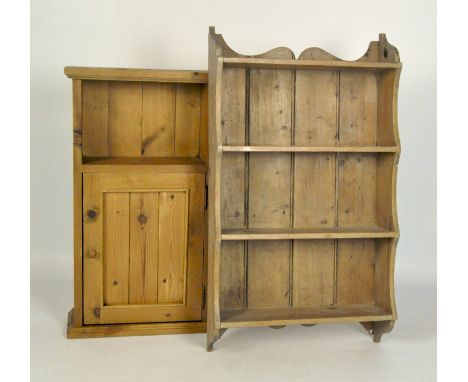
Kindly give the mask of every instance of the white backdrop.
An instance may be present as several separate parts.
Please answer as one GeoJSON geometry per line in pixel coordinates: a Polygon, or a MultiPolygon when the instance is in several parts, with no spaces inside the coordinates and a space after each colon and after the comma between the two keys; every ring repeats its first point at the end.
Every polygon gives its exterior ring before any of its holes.
{"type": "MultiPolygon", "coordinates": [[[[399,49],[403,67],[400,84],[399,103],[399,124],[402,149],[398,178],[398,206],[401,235],[396,261],[397,293],[404,280],[433,280],[435,275],[436,253],[436,0],[376,0],[228,1],[89,0],[72,1],[56,0],[32,0],[31,5],[31,237],[33,289],[35,280],[47,290],[55,290],[48,283],[57,278],[52,269],[61,269],[60,281],[66,286],[55,308],[62,309],[62,303],[72,306],[72,128],[71,81],[62,73],[65,65],[207,70],[207,41],[208,27],[213,24],[234,50],[246,54],[257,54],[278,46],[289,46],[297,56],[307,47],[318,46],[343,59],[355,60],[366,51],[369,41],[378,39],[379,32],[385,32],[390,43],[399,49]]],[[[422,293],[435,293],[423,288],[422,293]]],[[[65,320],[65,306],[61,314],[65,320]]]]}

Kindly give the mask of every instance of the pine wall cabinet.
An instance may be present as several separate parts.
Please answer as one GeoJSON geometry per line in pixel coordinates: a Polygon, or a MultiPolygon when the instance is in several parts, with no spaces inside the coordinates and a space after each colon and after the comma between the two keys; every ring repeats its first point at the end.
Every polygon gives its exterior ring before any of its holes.
{"type": "Polygon", "coordinates": [[[305,49],[296,60],[290,48],[277,48],[257,56],[241,55],[232,50],[212,27],[209,37],[209,119],[210,177],[208,288],[208,351],[227,329],[262,326],[278,328],[291,324],[313,325],[319,323],[360,322],[377,343],[383,334],[391,330],[397,317],[394,293],[394,259],[399,232],[396,211],[396,174],[400,148],[397,125],[397,92],[401,65],[397,50],[381,35],[378,41],[372,42],[363,57],[355,61],[343,61],[319,48],[305,49]]]}
{"type": "Polygon", "coordinates": [[[74,177],[74,307],[69,314],[68,338],[109,336],[205,332],[206,326],[204,294],[206,273],[205,253],[207,142],[207,72],[66,67],[64,73],[73,80],[73,155],[74,177]]]}

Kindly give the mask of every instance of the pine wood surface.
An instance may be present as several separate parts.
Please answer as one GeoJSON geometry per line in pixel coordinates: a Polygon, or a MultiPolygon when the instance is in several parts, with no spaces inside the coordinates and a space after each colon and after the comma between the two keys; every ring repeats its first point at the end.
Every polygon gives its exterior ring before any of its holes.
{"type": "Polygon", "coordinates": [[[211,27],[209,39],[210,198],[213,202],[209,214],[209,270],[207,347],[210,352],[225,329],[231,327],[266,326],[279,327],[290,324],[312,324],[320,322],[367,322],[375,341],[392,328],[396,315],[393,280],[396,245],[399,235],[396,211],[396,172],[400,150],[397,123],[397,100],[398,80],[401,67],[398,52],[381,34],[360,59],[352,62],[342,60],[318,48],[308,48],[296,59],[289,48],[277,48],[258,56],[244,56],[233,51],[211,27]]]}

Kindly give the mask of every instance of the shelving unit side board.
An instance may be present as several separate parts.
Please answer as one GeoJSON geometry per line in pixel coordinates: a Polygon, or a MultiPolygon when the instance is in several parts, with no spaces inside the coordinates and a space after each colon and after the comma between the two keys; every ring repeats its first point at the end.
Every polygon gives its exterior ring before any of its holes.
{"type": "Polygon", "coordinates": [[[209,352],[226,329],[231,327],[274,326],[328,322],[361,322],[378,343],[383,333],[390,332],[397,317],[394,290],[394,263],[399,232],[396,211],[396,174],[400,150],[397,121],[397,93],[401,65],[398,52],[381,33],[378,41],[371,42],[366,53],[356,61],[344,61],[319,48],[308,48],[296,59],[289,48],[277,48],[256,56],[241,55],[230,48],[212,26],[209,35],[209,64],[210,156],[209,179],[211,207],[209,214],[209,276],[207,346],[209,352]]]}

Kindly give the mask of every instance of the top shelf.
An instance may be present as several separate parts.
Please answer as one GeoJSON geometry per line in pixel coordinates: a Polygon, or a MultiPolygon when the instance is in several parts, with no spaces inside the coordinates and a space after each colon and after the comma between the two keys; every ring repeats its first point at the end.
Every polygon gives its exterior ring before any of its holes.
{"type": "Polygon", "coordinates": [[[398,69],[402,67],[402,63],[395,63],[355,61],[328,61],[308,60],[286,59],[272,59],[250,58],[222,58],[224,67],[238,67],[272,69],[320,69],[324,70],[337,69],[335,70],[344,69],[379,70],[385,70],[398,69]]]}
{"type": "Polygon", "coordinates": [[[155,82],[186,83],[208,83],[208,71],[172,70],[146,69],[111,68],[93,67],[64,67],[64,73],[70,78],[80,80],[87,80],[132,81],[155,82]]]}

